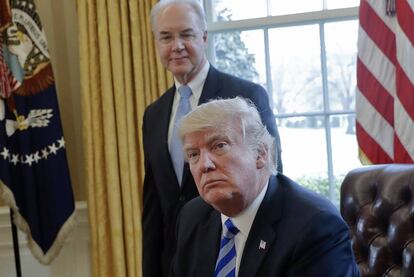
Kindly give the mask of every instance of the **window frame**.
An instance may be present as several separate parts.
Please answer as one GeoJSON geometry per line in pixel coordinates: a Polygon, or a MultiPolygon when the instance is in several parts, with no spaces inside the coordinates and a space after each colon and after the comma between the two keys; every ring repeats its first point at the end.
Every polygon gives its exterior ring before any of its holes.
{"type": "MultiPolygon", "coordinates": [[[[270,66],[269,37],[269,29],[281,27],[300,26],[312,24],[317,24],[319,28],[321,50],[321,64],[322,82],[324,106],[322,111],[318,112],[291,113],[283,114],[275,114],[275,119],[298,117],[300,116],[307,117],[319,116],[324,118],[325,139],[326,143],[326,154],[329,189],[329,193],[328,198],[335,203],[335,180],[333,158],[331,129],[330,120],[333,116],[344,115],[355,115],[355,109],[351,110],[331,111],[329,106],[328,89],[328,81],[327,79],[328,73],[326,61],[326,52],[324,23],[336,22],[352,20],[358,20],[359,7],[355,7],[315,11],[302,13],[283,15],[270,16],[258,18],[231,21],[213,22],[213,6],[212,1],[204,0],[204,7],[206,12],[207,22],[207,30],[210,36],[216,33],[238,31],[263,30],[265,51],[266,79],[266,87],[271,105],[273,105],[271,69],[270,66]]],[[[213,40],[208,40],[207,57],[214,67],[215,63],[213,40]]]]}

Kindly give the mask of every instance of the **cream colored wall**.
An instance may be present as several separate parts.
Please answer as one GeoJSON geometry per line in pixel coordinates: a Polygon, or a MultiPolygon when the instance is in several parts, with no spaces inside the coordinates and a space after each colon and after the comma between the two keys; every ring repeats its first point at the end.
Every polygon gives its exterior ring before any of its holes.
{"type": "Polygon", "coordinates": [[[81,114],[80,91],[79,63],[78,42],[76,1],[72,0],[35,0],[40,18],[47,37],[56,83],[64,134],[66,141],[67,152],[73,187],[76,200],[86,200],[86,191],[84,184],[83,166],[82,127],[81,114]]]}

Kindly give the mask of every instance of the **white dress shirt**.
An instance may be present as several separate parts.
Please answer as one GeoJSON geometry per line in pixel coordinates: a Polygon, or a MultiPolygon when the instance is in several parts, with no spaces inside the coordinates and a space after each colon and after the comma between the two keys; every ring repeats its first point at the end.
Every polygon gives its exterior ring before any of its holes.
{"type": "MultiPolygon", "coordinates": [[[[192,111],[197,105],[199,101],[210,66],[209,62],[206,62],[202,69],[200,71],[195,78],[185,85],[190,87],[192,91],[192,95],[190,97],[190,103],[192,111]]],[[[183,85],[174,78],[175,86],[176,90],[173,102],[170,119],[168,133],[168,144],[170,148],[172,134],[177,110],[180,99],[180,95],[177,90],[181,86],[183,85]]]]}
{"type": "MultiPolygon", "coordinates": [[[[268,184],[267,182],[262,190],[248,208],[247,208],[241,213],[235,217],[231,218],[234,225],[239,229],[239,233],[235,237],[236,259],[236,276],[238,276],[239,269],[241,260],[245,245],[247,239],[253,222],[255,218],[257,212],[263,200],[267,190],[268,184]]],[[[221,214],[222,226],[224,223],[229,217],[225,215],[221,214]]],[[[224,228],[221,229],[224,230],[224,228]]],[[[223,230],[222,233],[223,236],[223,230]]]]}

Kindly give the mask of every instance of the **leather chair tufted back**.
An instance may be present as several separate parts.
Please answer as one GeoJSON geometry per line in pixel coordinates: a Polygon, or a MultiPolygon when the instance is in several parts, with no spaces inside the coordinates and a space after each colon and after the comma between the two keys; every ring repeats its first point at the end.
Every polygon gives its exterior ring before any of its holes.
{"type": "Polygon", "coordinates": [[[399,276],[407,277],[414,276],[414,164],[390,164],[388,165],[380,165],[366,166],[350,171],[345,178],[341,187],[340,210],[343,217],[350,227],[352,243],[356,259],[363,277],[374,276],[386,276],[390,277],[399,276]]]}

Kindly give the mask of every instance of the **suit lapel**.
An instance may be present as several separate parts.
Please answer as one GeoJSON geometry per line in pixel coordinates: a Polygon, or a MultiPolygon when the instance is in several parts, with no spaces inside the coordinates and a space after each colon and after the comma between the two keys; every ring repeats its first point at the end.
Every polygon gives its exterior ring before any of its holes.
{"type": "Polygon", "coordinates": [[[212,66],[211,65],[205,82],[203,88],[199,101],[199,105],[208,101],[208,100],[217,98],[218,95],[221,88],[220,76],[220,72],[212,66]]]}
{"type": "Polygon", "coordinates": [[[209,277],[213,276],[217,257],[219,249],[220,240],[221,234],[221,220],[220,213],[215,210],[212,210],[210,217],[200,228],[200,232],[198,232],[198,245],[200,245],[199,249],[200,253],[196,254],[198,258],[196,262],[197,262],[197,268],[199,269],[200,277],[209,277]]]}
{"type": "MultiPolygon", "coordinates": [[[[163,167],[169,177],[167,178],[170,180],[175,180],[175,183],[171,187],[177,188],[177,192],[179,187],[176,175],[174,171],[173,165],[170,154],[169,150],[168,139],[168,135],[169,125],[171,114],[174,97],[175,90],[175,86],[170,87],[165,94],[164,103],[160,105],[160,109],[158,112],[160,125],[157,129],[159,132],[154,139],[156,139],[163,142],[159,144],[162,147],[158,147],[154,140],[154,144],[157,150],[158,161],[161,163],[167,161],[168,165],[163,167]]],[[[156,128],[156,126],[152,126],[150,127],[156,128]]]]}
{"type": "Polygon", "coordinates": [[[276,176],[271,176],[266,194],[260,206],[255,218],[245,245],[239,270],[239,277],[244,277],[255,276],[266,255],[270,248],[275,248],[277,232],[277,225],[282,213],[282,206],[283,196],[278,185],[276,176]]]}

